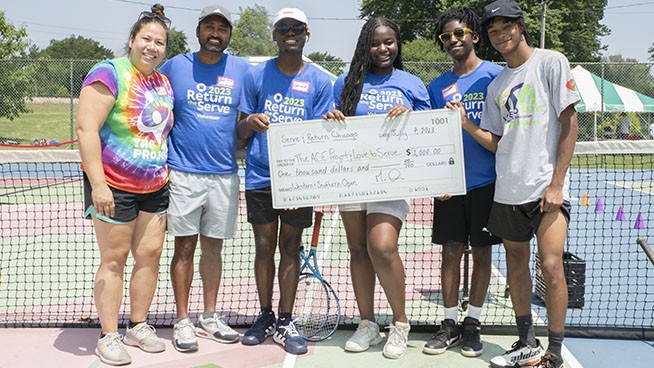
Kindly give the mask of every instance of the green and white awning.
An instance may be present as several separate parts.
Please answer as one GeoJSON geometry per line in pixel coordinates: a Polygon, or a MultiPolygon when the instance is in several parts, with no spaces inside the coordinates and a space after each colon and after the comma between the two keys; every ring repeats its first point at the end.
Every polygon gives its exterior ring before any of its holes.
{"type": "Polygon", "coordinates": [[[580,66],[576,66],[572,71],[575,81],[582,100],[576,106],[577,111],[582,112],[586,111],[591,112],[654,112],[654,98],[642,94],[603,79],[580,66]],[[603,97],[601,92],[603,88],[603,97]]]}

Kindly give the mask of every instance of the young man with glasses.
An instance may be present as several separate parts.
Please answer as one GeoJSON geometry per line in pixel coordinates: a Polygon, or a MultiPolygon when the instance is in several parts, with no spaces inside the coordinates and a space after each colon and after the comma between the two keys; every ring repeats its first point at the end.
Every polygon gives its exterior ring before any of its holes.
{"type": "MultiPolygon", "coordinates": [[[[441,286],[444,310],[444,319],[439,330],[424,344],[423,352],[430,354],[441,354],[462,340],[461,355],[475,357],[484,353],[480,337],[480,318],[491,275],[492,245],[500,243],[500,239],[490,234],[486,228],[493,199],[495,183],[495,155],[476,142],[468,133],[463,131],[463,143],[467,194],[459,196],[446,195],[435,198],[434,207],[432,242],[442,246],[441,286]],[[460,266],[466,243],[472,248],[473,265],[468,312],[459,330],[458,304],[459,286],[461,277],[460,266]]],[[[437,44],[453,59],[453,67],[430,83],[428,87],[432,108],[444,108],[446,103],[452,101],[461,101],[465,108],[467,116],[475,125],[479,125],[488,85],[501,71],[502,67],[479,58],[476,53],[481,41],[481,26],[479,18],[471,8],[465,7],[450,10],[440,15],[436,21],[437,44]]]]}
{"type": "Polygon", "coordinates": [[[489,232],[502,238],[506,251],[509,289],[515,314],[519,338],[507,352],[491,359],[491,365],[497,367],[539,365],[543,368],[563,368],[561,354],[568,294],[562,259],[570,212],[569,178],[568,171],[578,131],[576,110],[574,106],[580,99],[566,58],[559,52],[531,47],[520,7],[512,0],[498,0],[486,6],[482,22],[484,37],[508,64],[489,86],[480,126],[475,125],[465,118],[464,109],[462,103],[448,103],[448,107],[462,109],[463,128],[481,144],[496,154],[496,189],[488,225],[489,232]],[[547,288],[546,299],[548,322],[548,349],[544,351],[534,332],[531,307],[532,281],[529,267],[530,253],[530,240],[536,235],[541,267],[547,288]]]}
{"type": "Polygon", "coordinates": [[[197,336],[224,343],[233,343],[239,341],[239,334],[228,326],[216,310],[216,303],[222,275],[222,251],[224,239],[233,238],[236,232],[239,203],[239,179],[235,155],[237,147],[236,128],[239,99],[243,85],[243,76],[250,65],[240,58],[224,53],[230,42],[232,31],[232,20],[228,10],[218,5],[209,5],[200,12],[196,33],[200,46],[199,51],[176,56],[165,63],[159,70],[170,79],[176,97],[174,108],[175,121],[169,145],[170,187],[170,200],[168,232],[175,237],[175,249],[170,270],[177,312],[173,333],[173,345],[178,351],[187,352],[198,350],[197,336]],[[203,313],[199,315],[196,326],[191,322],[188,311],[189,295],[194,273],[194,255],[199,237],[201,252],[199,268],[203,289],[203,313]]]}
{"type": "Polygon", "coordinates": [[[253,229],[256,249],[255,263],[255,277],[261,310],[254,324],[244,335],[242,343],[246,345],[262,344],[266,338],[274,334],[273,340],[291,354],[302,354],[307,352],[307,344],[294,327],[292,320],[292,312],[299,276],[299,248],[301,244],[303,228],[311,227],[313,208],[273,209],[266,132],[270,124],[297,123],[306,120],[319,119],[333,107],[332,84],[327,75],[314,66],[303,61],[302,52],[309,35],[308,21],[303,11],[295,8],[283,8],[276,14],[272,36],[278,47],[278,56],[251,68],[245,75],[244,94],[238,109],[244,114],[238,125],[238,137],[247,141],[246,172],[246,191],[247,217],[253,229]],[[275,274],[275,250],[279,246],[281,256],[278,272],[280,295],[277,321],[273,311],[272,301],[273,285],[275,274]]]}

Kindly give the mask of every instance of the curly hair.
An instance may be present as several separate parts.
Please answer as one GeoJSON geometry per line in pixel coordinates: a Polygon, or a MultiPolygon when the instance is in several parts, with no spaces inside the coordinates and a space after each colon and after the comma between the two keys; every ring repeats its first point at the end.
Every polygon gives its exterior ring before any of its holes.
{"type": "Polygon", "coordinates": [[[398,52],[393,64],[396,70],[403,70],[402,57],[402,48],[400,32],[396,24],[388,18],[382,17],[375,17],[368,20],[362,27],[350,66],[348,74],[345,79],[340,101],[341,110],[345,116],[354,116],[356,113],[356,108],[358,104],[363,87],[365,77],[372,65],[372,60],[370,54],[370,49],[375,28],[383,26],[389,27],[395,32],[398,48],[398,52]]]}
{"type": "MultiPolygon", "coordinates": [[[[469,7],[463,7],[459,8],[456,8],[440,14],[435,21],[434,28],[435,38],[435,42],[439,45],[441,50],[444,51],[444,46],[438,37],[441,33],[442,35],[444,26],[449,22],[454,20],[464,24],[476,34],[481,35],[482,28],[480,19],[474,10],[469,7]]],[[[479,48],[479,43],[475,44],[475,48],[479,48]]]]}

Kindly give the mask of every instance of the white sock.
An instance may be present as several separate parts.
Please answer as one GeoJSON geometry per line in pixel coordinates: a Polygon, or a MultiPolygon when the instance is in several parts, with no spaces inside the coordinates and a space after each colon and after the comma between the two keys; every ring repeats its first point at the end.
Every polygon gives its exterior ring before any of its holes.
{"type": "Polygon", "coordinates": [[[444,319],[450,319],[456,321],[454,322],[458,322],[458,306],[454,306],[456,307],[446,308],[444,308],[444,319]]]}
{"type": "Polygon", "coordinates": [[[479,307],[473,306],[470,304],[469,303],[468,310],[468,316],[477,320],[480,320],[481,315],[482,311],[482,307],[479,307]]]}

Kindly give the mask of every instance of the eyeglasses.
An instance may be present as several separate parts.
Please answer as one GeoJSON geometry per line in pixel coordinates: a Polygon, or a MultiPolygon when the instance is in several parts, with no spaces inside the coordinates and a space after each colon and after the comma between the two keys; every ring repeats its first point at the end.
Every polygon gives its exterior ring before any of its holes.
{"type": "Polygon", "coordinates": [[[140,20],[144,18],[150,19],[154,19],[155,18],[163,22],[167,29],[170,29],[172,22],[170,19],[162,15],[158,15],[149,11],[144,11],[140,13],[138,20],[140,20]]]}
{"type": "Polygon", "coordinates": [[[458,39],[462,39],[465,35],[467,33],[473,34],[475,32],[474,31],[466,27],[461,27],[463,28],[457,28],[452,31],[448,32],[445,32],[439,35],[438,36],[439,40],[443,43],[449,42],[452,38],[454,35],[458,39]]]}
{"type": "Polygon", "coordinates": [[[295,35],[303,34],[305,33],[307,29],[306,25],[302,24],[288,25],[283,24],[281,25],[275,26],[275,29],[278,34],[282,36],[287,34],[289,30],[295,35]]]}

